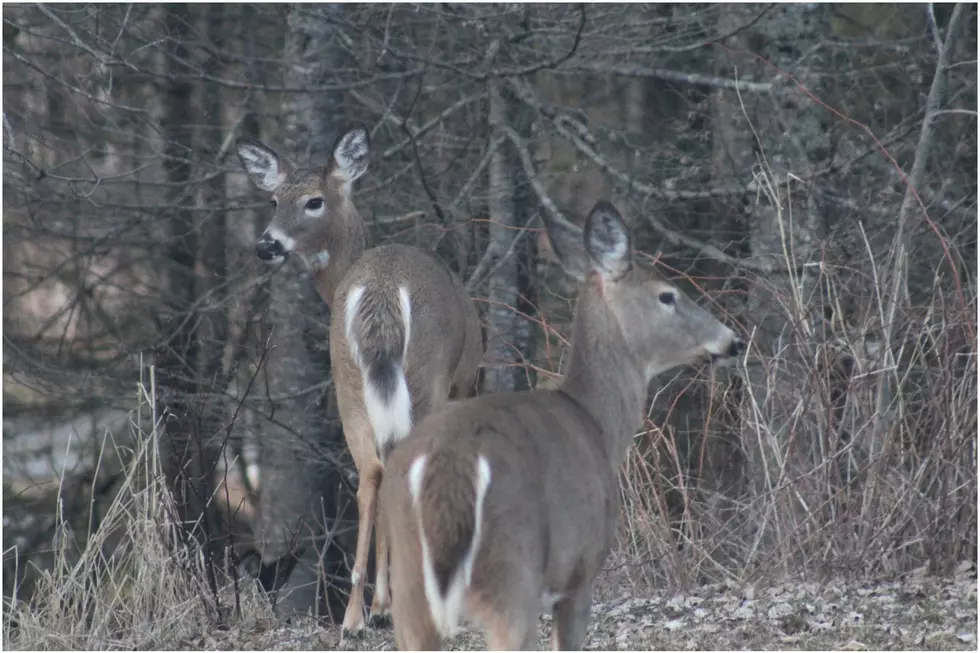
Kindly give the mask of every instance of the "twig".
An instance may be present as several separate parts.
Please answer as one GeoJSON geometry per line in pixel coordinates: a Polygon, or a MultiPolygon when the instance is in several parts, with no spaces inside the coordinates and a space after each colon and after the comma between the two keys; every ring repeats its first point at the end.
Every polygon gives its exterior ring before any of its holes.
{"type": "Polygon", "coordinates": [[[658,68],[653,68],[640,64],[586,63],[563,68],[563,71],[574,72],[584,72],[631,77],[651,78],[697,86],[701,86],[746,92],[769,93],[777,89],[777,85],[770,82],[749,82],[699,74],[658,68]]]}
{"type": "MultiPolygon", "coordinates": [[[[650,214],[645,214],[644,219],[666,240],[673,245],[689,247],[710,258],[738,267],[764,273],[769,273],[785,269],[773,262],[766,262],[734,257],[712,245],[673,230],[657,218],[650,214]]],[[[550,198],[541,184],[523,138],[510,128],[502,127],[501,129],[515,145],[525,172],[539,200],[553,220],[568,224],[569,222],[550,198]]],[[[642,190],[649,187],[639,182],[633,182],[633,186],[642,190]]],[[[589,147],[583,142],[582,147],[589,147]]]]}
{"type": "MultiPolygon", "coordinates": [[[[520,69],[510,70],[492,70],[491,74],[495,77],[501,78],[506,77],[525,77],[546,69],[552,69],[556,68],[569,59],[577,52],[587,20],[585,6],[584,4],[579,4],[579,24],[576,31],[573,43],[567,52],[553,59],[528,66],[520,69]]],[[[485,73],[482,78],[489,77],[485,73]]]]}
{"type": "Polygon", "coordinates": [[[471,175],[462,187],[448,207],[448,211],[455,214],[458,207],[464,199],[469,197],[470,192],[482,176],[484,171],[489,164],[494,154],[503,142],[504,138],[496,137],[491,142],[482,158],[471,175]]]}
{"type": "Polygon", "coordinates": [[[566,218],[551,199],[541,183],[523,137],[510,127],[502,124],[499,128],[513,144],[516,149],[526,176],[539,200],[549,216],[551,220],[567,228],[576,229],[576,225],[566,218]]]}
{"type": "MultiPolygon", "coordinates": [[[[574,145],[583,154],[599,167],[623,184],[636,189],[657,199],[666,201],[691,200],[700,200],[744,195],[754,193],[760,189],[754,181],[739,187],[713,188],[702,191],[676,191],[653,186],[636,180],[614,167],[591,146],[582,136],[571,131],[564,121],[553,119],[552,123],[556,131],[574,145]]],[[[539,105],[532,91],[525,84],[515,80],[508,80],[518,97],[532,106],[539,105]]]]}
{"type": "Polygon", "coordinates": [[[943,49],[943,45],[934,11],[934,3],[926,3],[926,10],[927,20],[937,53],[941,55],[943,49]]]}

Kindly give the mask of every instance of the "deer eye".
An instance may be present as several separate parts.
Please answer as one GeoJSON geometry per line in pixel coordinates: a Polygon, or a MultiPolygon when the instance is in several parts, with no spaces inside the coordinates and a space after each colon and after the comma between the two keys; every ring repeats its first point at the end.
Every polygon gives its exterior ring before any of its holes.
{"type": "Polygon", "coordinates": [[[278,204],[277,200],[273,199],[272,198],[269,202],[269,204],[272,208],[276,208],[278,205],[278,204]]]}
{"type": "Polygon", "coordinates": [[[675,304],[676,298],[674,292],[662,292],[658,298],[660,303],[666,306],[671,306],[675,304]]]}
{"type": "Polygon", "coordinates": [[[311,211],[315,211],[320,210],[323,206],[323,198],[312,198],[306,202],[305,209],[311,211]]]}

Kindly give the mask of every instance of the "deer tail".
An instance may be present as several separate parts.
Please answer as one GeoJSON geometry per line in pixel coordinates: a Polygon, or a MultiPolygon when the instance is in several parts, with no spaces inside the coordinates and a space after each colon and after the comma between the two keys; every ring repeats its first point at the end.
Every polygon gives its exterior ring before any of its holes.
{"type": "Polygon", "coordinates": [[[427,474],[429,454],[421,454],[411,463],[408,476],[410,493],[418,522],[419,539],[421,544],[424,591],[435,627],[446,638],[454,634],[464,607],[465,590],[470,586],[474,562],[481,540],[484,503],[491,480],[491,467],[484,455],[477,455],[473,469],[436,460],[436,473],[427,474]]]}

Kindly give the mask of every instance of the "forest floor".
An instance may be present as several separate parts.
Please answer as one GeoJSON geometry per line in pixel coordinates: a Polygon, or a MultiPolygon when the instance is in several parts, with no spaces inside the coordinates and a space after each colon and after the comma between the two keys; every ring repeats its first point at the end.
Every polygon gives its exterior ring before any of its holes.
{"type": "MultiPolygon", "coordinates": [[[[838,580],[824,583],[788,582],[758,588],[721,584],[700,586],[688,593],[641,592],[603,587],[594,606],[586,646],[588,650],[977,650],[977,581],[973,565],[965,565],[957,576],[943,578],[913,573],[899,580],[870,581],[838,580]]],[[[395,650],[391,625],[367,629],[361,637],[341,640],[338,627],[320,627],[311,620],[283,625],[270,620],[259,620],[224,631],[212,633],[178,643],[178,648],[224,650],[395,650]]],[[[451,650],[485,649],[484,637],[466,624],[456,638],[446,643],[451,650]]],[[[549,649],[550,617],[542,617],[539,630],[539,649],[549,649]]]]}

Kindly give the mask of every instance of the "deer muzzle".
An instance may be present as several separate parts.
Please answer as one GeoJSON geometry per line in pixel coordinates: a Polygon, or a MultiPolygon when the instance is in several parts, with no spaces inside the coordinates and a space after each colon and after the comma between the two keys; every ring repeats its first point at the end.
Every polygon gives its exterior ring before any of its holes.
{"type": "Polygon", "coordinates": [[[279,240],[264,236],[256,242],[256,254],[258,258],[264,261],[274,261],[285,257],[286,251],[283,245],[279,240]]]}

